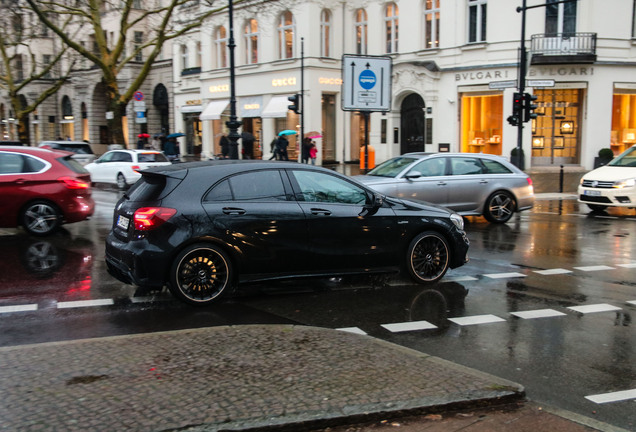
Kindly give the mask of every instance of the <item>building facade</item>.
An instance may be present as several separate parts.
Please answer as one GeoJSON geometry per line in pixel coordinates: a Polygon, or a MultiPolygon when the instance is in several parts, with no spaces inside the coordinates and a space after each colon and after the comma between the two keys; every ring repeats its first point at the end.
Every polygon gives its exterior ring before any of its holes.
{"type": "MultiPolygon", "coordinates": [[[[289,97],[304,90],[304,130],[321,133],[317,141],[321,163],[357,161],[365,133],[363,115],[341,110],[342,54],[392,57],[391,111],[370,114],[369,143],[374,147],[376,162],[411,151],[447,151],[492,153],[508,157],[517,143],[517,128],[505,121],[512,111],[512,100],[516,87],[522,15],[515,10],[520,4],[508,0],[284,1],[257,1],[234,9],[236,113],[244,128],[258,138],[256,157],[268,159],[271,155],[270,143],[279,130],[299,130],[300,116],[287,109],[289,97]]],[[[591,169],[599,149],[609,147],[617,153],[636,142],[636,49],[633,0],[582,0],[570,3],[547,2],[546,6],[526,11],[526,46],[528,50],[527,91],[537,96],[537,118],[525,124],[523,139],[526,166],[575,165],[591,169]]],[[[182,150],[188,154],[199,144],[205,157],[220,153],[217,140],[229,131],[224,127],[230,113],[229,14],[224,11],[212,17],[200,31],[173,44],[175,129],[186,133],[182,150]]],[[[298,155],[298,139],[292,136],[293,157],[298,155]]]]}

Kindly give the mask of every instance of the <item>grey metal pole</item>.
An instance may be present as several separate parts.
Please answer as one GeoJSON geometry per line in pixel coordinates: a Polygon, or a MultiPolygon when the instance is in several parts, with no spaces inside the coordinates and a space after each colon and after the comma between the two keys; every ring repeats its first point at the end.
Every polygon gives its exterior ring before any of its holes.
{"type": "Polygon", "coordinates": [[[233,30],[233,0],[229,0],[229,45],[228,43],[230,62],[230,120],[225,123],[229,129],[228,139],[230,140],[229,159],[239,159],[238,152],[238,140],[240,136],[238,133],[238,129],[241,124],[238,120],[236,114],[235,78],[235,65],[234,52],[235,44],[233,30]]]}

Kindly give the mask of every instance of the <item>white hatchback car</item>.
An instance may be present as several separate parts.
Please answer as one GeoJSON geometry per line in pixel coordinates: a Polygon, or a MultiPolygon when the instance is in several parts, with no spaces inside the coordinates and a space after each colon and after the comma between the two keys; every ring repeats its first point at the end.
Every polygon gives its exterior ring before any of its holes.
{"type": "Polygon", "coordinates": [[[625,151],[606,165],[589,172],[582,177],[578,190],[578,201],[587,205],[592,211],[602,211],[608,207],[621,207],[636,208],[636,145],[625,151]]]}
{"type": "Polygon", "coordinates": [[[171,163],[162,152],[150,150],[127,150],[126,149],[109,151],[93,162],[84,167],[90,174],[92,183],[107,183],[116,184],[118,188],[123,190],[137,181],[141,176],[139,171],[153,167],[165,165],[171,165],[171,163]]]}

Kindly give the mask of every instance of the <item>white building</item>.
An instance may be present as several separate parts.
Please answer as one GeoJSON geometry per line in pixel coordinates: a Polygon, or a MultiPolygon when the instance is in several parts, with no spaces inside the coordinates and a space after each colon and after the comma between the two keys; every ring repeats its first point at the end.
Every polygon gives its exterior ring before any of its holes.
{"type": "MultiPolygon", "coordinates": [[[[364,138],[362,115],[341,110],[342,54],[392,57],[391,111],[371,114],[369,138],[378,162],[409,151],[449,151],[494,153],[508,156],[517,143],[517,128],[505,121],[512,112],[513,92],[510,81],[517,80],[517,64],[522,15],[515,10],[522,1],[498,0],[394,0],[307,1],[275,0],[239,4],[234,10],[236,112],[245,129],[255,134],[259,147],[255,157],[270,158],[270,142],[280,129],[299,129],[299,116],[287,109],[288,97],[301,91],[301,47],[304,55],[304,130],[321,132],[318,155],[322,163],[356,161],[364,138]]],[[[528,79],[547,86],[526,88],[537,96],[539,118],[525,124],[523,143],[527,167],[564,164],[590,168],[600,148],[611,147],[616,153],[636,142],[636,73],[635,4],[633,0],[582,0],[566,4],[549,1],[547,6],[526,10],[526,45],[529,51],[528,79]]],[[[189,153],[200,143],[205,157],[219,153],[218,142],[229,116],[230,76],[228,55],[229,14],[225,11],[214,16],[200,31],[174,43],[174,75],[175,130],[186,132],[182,152],[189,153]]],[[[528,0],[528,7],[544,3],[528,0]]]]}

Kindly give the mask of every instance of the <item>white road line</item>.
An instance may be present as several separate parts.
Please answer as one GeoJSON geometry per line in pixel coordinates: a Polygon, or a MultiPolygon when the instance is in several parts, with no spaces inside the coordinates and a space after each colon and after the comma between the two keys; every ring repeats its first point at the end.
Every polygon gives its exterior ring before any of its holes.
{"type": "Polygon", "coordinates": [[[636,389],[631,389],[633,390],[628,390],[608,393],[588,396],[585,396],[585,398],[595,403],[600,404],[621,401],[633,399],[636,399],[636,389]]]}
{"type": "Polygon", "coordinates": [[[568,309],[584,314],[587,313],[594,313],[612,311],[620,310],[622,308],[607,304],[596,304],[594,305],[589,305],[572,307],[568,307],[568,309]]]}
{"type": "Polygon", "coordinates": [[[349,327],[345,328],[339,328],[335,330],[346,332],[363,335],[367,335],[367,333],[361,329],[357,327],[349,327]]]}
{"type": "Polygon", "coordinates": [[[412,331],[434,329],[439,328],[436,326],[426,321],[416,321],[414,322],[395,323],[389,324],[382,324],[381,326],[390,331],[395,333],[400,332],[412,331]]]}
{"type": "Polygon", "coordinates": [[[458,282],[471,281],[475,281],[479,280],[479,278],[471,276],[459,276],[455,277],[444,278],[441,282],[458,282]]]}
{"type": "Polygon", "coordinates": [[[474,316],[454,318],[449,318],[449,322],[450,321],[461,326],[473,325],[480,324],[485,324],[499,322],[503,322],[507,321],[503,319],[494,315],[480,315],[478,316],[474,316]]]}
{"type": "Polygon", "coordinates": [[[552,309],[541,309],[543,310],[538,310],[515,312],[511,312],[511,314],[520,318],[527,319],[545,318],[548,317],[564,316],[568,314],[566,314],[552,309]]]}
{"type": "Polygon", "coordinates": [[[151,302],[168,301],[173,299],[171,297],[163,296],[140,296],[138,297],[130,297],[131,304],[132,303],[147,303],[151,302]]]}
{"type": "Polygon", "coordinates": [[[612,267],[603,265],[599,265],[597,266],[590,266],[578,267],[574,267],[574,269],[588,272],[593,271],[611,270],[616,268],[612,267]]]}
{"type": "Polygon", "coordinates": [[[102,299],[98,300],[89,300],[79,301],[57,302],[57,309],[73,308],[88,307],[100,306],[113,305],[114,303],[113,299],[102,299]]]}
{"type": "Polygon", "coordinates": [[[627,301],[628,304],[635,305],[636,307],[636,300],[632,301],[627,301]]]}
{"type": "Polygon", "coordinates": [[[636,268],[636,263],[628,263],[624,264],[618,264],[617,266],[625,268],[636,268]]]}
{"type": "Polygon", "coordinates": [[[535,270],[534,272],[539,274],[546,275],[552,275],[563,274],[572,273],[572,271],[570,270],[565,269],[561,268],[553,268],[555,269],[539,270],[535,270]]]}
{"type": "Polygon", "coordinates": [[[508,273],[487,274],[482,275],[484,276],[493,279],[513,278],[518,277],[526,277],[526,275],[521,273],[515,272],[510,272],[508,273]]]}
{"type": "Polygon", "coordinates": [[[25,305],[1,306],[0,307],[0,313],[25,312],[23,311],[35,311],[39,308],[37,304],[27,304],[25,305]]]}

